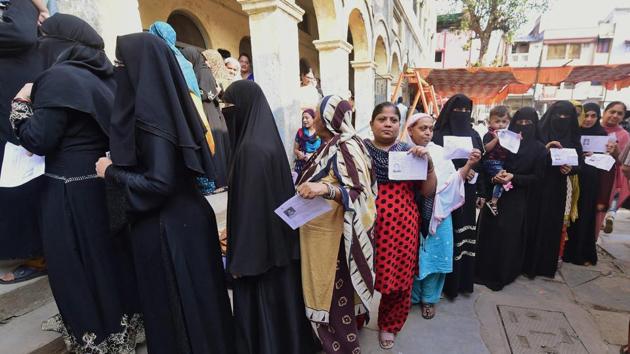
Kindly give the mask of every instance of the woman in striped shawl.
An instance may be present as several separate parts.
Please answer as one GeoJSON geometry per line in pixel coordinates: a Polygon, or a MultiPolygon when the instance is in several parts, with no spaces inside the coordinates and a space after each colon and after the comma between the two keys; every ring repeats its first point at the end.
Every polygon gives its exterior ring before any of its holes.
{"type": "Polygon", "coordinates": [[[304,198],[324,197],[333,209],[301,227],[300,234],[303,290],[307,316],[311,322],[325,352],[359,353],[357,315],[365,314],[374,292],[374,255],[372,229],[376,216],[375,200],[377,193],[376,180],[369,155],[363,142],[357,135],[351,124],[352,110],[350,103],[337,96],[326,96],[320,104],[314,123],[318,134],[323,140],[323,147],[307,162],[298,181],[298,194],[304,198]]]}

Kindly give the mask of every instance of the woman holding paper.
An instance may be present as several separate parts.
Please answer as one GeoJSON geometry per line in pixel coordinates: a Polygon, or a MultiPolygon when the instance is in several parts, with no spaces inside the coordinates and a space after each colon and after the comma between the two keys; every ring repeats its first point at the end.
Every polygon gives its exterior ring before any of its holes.
{"type": "Polygon", "coordinates": [[[509,193],[504,194],[498,202],[503,212],[496,216],[487,208],[481,210],[478,222],[478,233],[477,254],[475,268],[475,281],[497,292],[515,280],[522,272],[522,267],[525,255],[525,248],[532,225],[531,220],[535,220],[536,207],[529,207],[538,196],[536,192],[537,183],[541,182],[546,166],[546,158],[547,152],[543,144],[538,141],[536,132],[538,120],[538,113],[532,107],[524,107],[516,112],[509,124],[509,129],[513,132],[522,136],[521,144],[516,154],[508,153],[503,170],[493,177],[488,176],[479,181],[488,185],[485,190],[492,191],[492,186],[501,185],[507,182],[511,182],[513,186],[509,193]]]}
{"type": "MultiPolygon", "coordinates": [[[[464,204],[452,213],[454,234],[453,272],[447,275],[444,290],[445,295],[449,298],[455,298],[460,293],[472,293],[474,282],[474,268],[476,249],[476,204],[482,207],[486,200],[478,200],[477,195],[476,172],[477,164],[470,171],[466,177],[465,191],[466,199],[464,204]]],[[[440,146],[445,147],[445,136],[467,137],[471,139],[473,148],[481,151],[485,150],[479,134],[472,127],[471,123],[472,101],[466,95],[458,94],[450,98],[443,107],[434,128],[433,142],[440,146]]],[[[457,169],[464,167],[468,160],[464,158],[451,160],[457,169]]]]}
{"type": "Polygon", "coordinates": [[[375,287],[381,294],[378,319],[380,346],[384,349],[392,349],[396,335],[402,328],[407,318],[411,304],[411,292],[414,278],[418,268],[418,231],[420,216],[415,200],[415,193],[419,192],[423,197],[431,197],[435,192],[436,178],[433,163],[427,149],[420,146],[411,146],[397,140],[400,129],[400,116],[398,108],[393,103],[385,102],[375,106],[370,123],[374,139],[365,139],[364,141],[372,160],[376,174],[379,194],[376,200],[377,218],[374,229],[377,256],[375,266],[376,278],[375,287]],[[403,180],[391,180],[390,165],[390,153],[402,152],[427,161],[427,174],[425,181],[403,180]]]}
{"type": "Polygon", "coordinates": [[[46,157],[46,174],[40,198],[42,205],[42,237],[50,284],[60,313],[44,323],[43,329],[61,332],[69,351],[77,353],[132,353],[135,348],[137,335],[143,328],[138,306],[136,286],[131,258],[128,254],[124,235],[110,235],[105,183],[95,175],[94,164],[108,149],[108,138],[114,93],[113,67],[103,50],[104,41],[90,25],[75,16],[56,14],[45,21],[41,27],[44,36],[39,40],[39,51],[46,70],[37,78],[32,86],[26,85],[12,102],[11,122],[22,146],[32,153],[46,157]]]}
{"type": "MultiPolygon", "coordinates": [[[[585,164],[581,169],[578,175],[579,181],[578,219],[569,226],[568,231],[568,239],[563,257],[564,261],[580,265],[594,265],[597,261],[596,242],[599,225],[596,221],[597,208],[599,207],[603,209],[603,205],[598,205],[598,195],[600,191],[601,176],[606,172],[593,166],[585,164]]],[[[607,136],[608,134],[600,123],[601,113],[599,105],[592,103],[588,103],[583,106],[584,116],[580,129],[580,134],[582,138],[592,136],[607,136]]],[[[608,153],[614,152],[616,143],[608,143],[608,153]]],[[[594,153],[590,151],[585,151],[583,156],[590,156],[594,153]]]]}
{"type": "Polygon", "coordinates": [[[324,197],[333,209],[309,222],[300,228],[303,291],[307,316],[326,353],[357,353],[361,351],[358,339],[359,319],[357,315],[366,314],[374,292],[374,254],[372,234],[376,213],[375,201],[377,192],[376,180],[370,157],[364,143],[357,135],[352,125],[352,108],[349,102],[338,96],[327,96],[320,102],[314,123],[323,145],[307,164],[298,180],[298,194],[304,198],[324,197]]]}
{"type": "Polygon", "coordinates": [[[223,98],[226,104],[223,113],[226,119],[232,145],[233,157],[230,169],[227,218],[227,270],[233,277],[233,299],[236,324],[236,341],[239,354],[270,354],[280,352],[290,354],[313,353],[315,344],[308,321],[304,315],[304,305],[300,275],[300,236],[275,214],[274,210],[296,194],[287,156],[276,126],[273,114],[262,89],[253,81],[239,80],[228,87],[223,98]]]}
{"type": "Polygon", "coordinates": [[[481,158],[481,152],[475,149],[470,154],[467,163],[457,171],[451,160],[444,157],[444,149],[432,142],[434,119],[425,113],[413,114],[408,121],[402,137],[411,145],[416,145],[428,151],[435,167],[436,183],[437,187],[435,195],[422,196],[416,194],[416,203],[421,211],[419,259],[419,268],[416,272],[412,292],[412,304],[420,303],[422,307],[422,318],[431,319],[435,316],[435,305],[440,299],[446,276],[452,271],[453,253],[453,229],[451,215],[452,211],[462,206],[465,200],[465,184],[466,178],[471,169],[481,158]]]}
{"type": "Polygon", "coordinates": [[[571,149],[578,157],[578,164],[573,166],[566,164],[559,166],[552,166],[551,153],[548,155],[543,179],[538,186],[538,195],[539,203],[537,207],[532,209],[539,212],[527,246],[524,268],[524,272],[531,277],[539,275],[553,278],[561,262],[562,250],[566,238],[565,229],[565,222],[569,223],[575,221],[577,217],[577,196],[574,192],[577,184],[576,176],[583,162],[579,128],[576,109],[569,101],[558,101],[549,108],[539,124],[539,140],[546,145],[547,150],[554,149],[571,149]]]}
{"type": "MultiPolygon", "coordinates": [[[[622,205],[626,199],[630,194],[630,186],[621,169],[621,164],[617,163],[611,170],[603,175],[602,179],[598,211],[598,226],[603,224],[605,233],[611,233],[613,229],[614,220],[618,206],[622,205]]],[[[619,152],[624,150],[626,146],[630,143],[630,134],[622,128],[620,124],[624,117],[627,108],[625,104],[618,101],[613,101],[605,107],[602,119],[602,125],[606,132],[617,142],[617,148],[610,154],[617,159],[619,152]]]]}

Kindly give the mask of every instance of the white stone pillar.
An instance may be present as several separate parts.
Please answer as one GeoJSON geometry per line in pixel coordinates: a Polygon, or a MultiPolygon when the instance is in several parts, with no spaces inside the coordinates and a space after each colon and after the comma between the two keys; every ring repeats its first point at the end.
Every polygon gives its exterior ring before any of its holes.
{"type": "Polygon", "coordinates": [[[299,107],[298,91],[299,87],[299,44],[297,23],[301,21],[304,11],[291,0],[238,0],[244,10],[249,16],[249,26],[250,30],[255,81],[261,86],[272,109],[278,128],[290,161],[293,160],[293,140],[296,132],[301,126],[301,117],[299,107]]]}
{"type": "Polygon", "coordinates": [[[74,15],[81,18],[87,22],[103,37],[105,44],[105,51],[112,61],[115,58],[116,36],[142,31],[142,27],[140,17],[137,0],[109,0],[105,1],[91,0],[59,0],[57,4],[60,13],[65,13],[74,15]]]}
{"type": "Polygon", "coordinates": [[[139,9],[138,0],[108,0],[98,2],[98,6],[100,14],[101,31],[100,33],[105,42],[105,50],[110,59],[115,60],[115,55],[116,41],[118,36],[133,33],[142,32],[142,26],[139,9]]]}
{"type": "Polygon", "coordinates": [[[336,39],[338,40],[316,40],[312,42],[319,52],[319,59],[321,86],[324,95],[345,95],[349,86],[349,77],[348,68],[349,54],[353,48],[351,44],[344,40],[336,39]]]}
{"type": "Polygon", "coordinates": [[[352,61],[351,64],[354,70],[354,86],[355,90],[354,94],[355,98],[356,116],[356,129],[361,136],[367,137],[370,133],[369,125],[371,114],[375,104],[374,101],[374,81],[375,75],[374,70],[376,66],[375,62],[369,60],[367,61],[352,61]]]}

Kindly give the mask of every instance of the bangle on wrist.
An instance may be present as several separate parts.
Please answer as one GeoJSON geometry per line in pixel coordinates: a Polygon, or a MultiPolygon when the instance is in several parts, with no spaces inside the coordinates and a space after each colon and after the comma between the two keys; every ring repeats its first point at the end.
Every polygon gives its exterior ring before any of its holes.
{"type": "Polygon", "coordinates": [[[323,182],[325,186],[326,185],[328,192],[323,197],[324,199],[333,200],[335,199],[336,195],[336,188],[331,184],[327,182],[323,182]]]}

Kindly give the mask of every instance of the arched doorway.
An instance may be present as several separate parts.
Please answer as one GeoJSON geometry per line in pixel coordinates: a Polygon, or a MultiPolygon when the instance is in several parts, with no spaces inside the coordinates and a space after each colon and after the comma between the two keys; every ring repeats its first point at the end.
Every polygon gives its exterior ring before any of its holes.
{"type": "Polygon", "coordinates": [[[374,104],[374,64],[372,60],[371,43],[371,37],[368,36],[368,32],[365,21],[369,21],[369,13],[367,8],[354,8],[350,13],[348,19],[348,30],[347,41],[354,47],[350,53],[349,82],[349,86],[354,96],[355,112],[356,119],[355,126],[361,134],[366,134],[369,130],[369,120],[374,104]]]}
{"type": "Polygon", "coordinates": [[[389,89],[390,75],[389,76],[388,58],[386,46],[382,36],[379,36],[376,41],[375,50],[374,61],[376,65],[375,85],[374,96],[374,103],[378,104],[389,100],[388,93],[389,89]]]}
{"type": "Polygon", "coordinates": [[[177,41],[182,45],[187,45],[205,49],[211,46],[209,39],[202,26],[198,25],[198,21],[193,17],[183,11],[177,10],[169,15],[167,21],[175,30],[177,34],[177,41]]]}
{"type": "Polygon", "coordinates": [[[252,57],[251,43],[251,39],[250,36],[245,36],[240,40],[239,45],[239,51],[238,55],[240,56],[240,54],[245,53],[252,57]]]}

